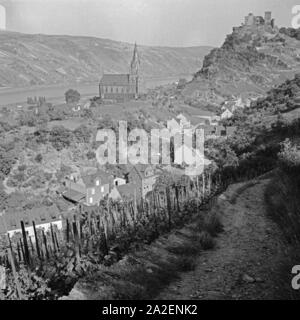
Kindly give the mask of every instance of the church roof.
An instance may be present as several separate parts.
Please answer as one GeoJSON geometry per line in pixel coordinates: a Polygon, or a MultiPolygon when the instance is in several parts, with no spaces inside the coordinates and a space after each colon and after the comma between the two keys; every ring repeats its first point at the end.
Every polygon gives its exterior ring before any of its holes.
{"type": "Polygon", "coordinates": [[[100,82],[101,85],[107,85],[122,86],[129,85],[130,83],[130,75],[128,74],[104,74],[100,82]]]}

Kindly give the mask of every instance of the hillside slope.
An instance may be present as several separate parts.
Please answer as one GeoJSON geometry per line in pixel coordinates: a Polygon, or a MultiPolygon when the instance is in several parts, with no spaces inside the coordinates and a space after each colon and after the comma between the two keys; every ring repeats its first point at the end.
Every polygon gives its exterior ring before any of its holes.
{"type": "MultiPolygon", "coordinates": [[[[0,31],[0,87],[37,85],[74,82],[87,82],[98,80],[103,72],[115,73],[128,72],[134,45],[105,39],[78,36],[31,35],[12,32],[0,31]]],[[[141,57],[141,76],[146,77],[165,77],[178,76],[182,74],[191,74],[201,66],[203,58],[209,51],[211,47],[201,47],[179,48],[138,46],[141,57]]]]}
{"type": "Polygon", "coordinates": [[[262,95],[273,86],[293,77],[300,69],[300,41],[283,29],[274,28],[273,30],[267,30],[262,27],[257,27],[249,28],[241,26],[233,29],[232,34],[228,35],[224,43],[220,48],[214,49],[205,57],[202,68],[196,73],[194,78],[184,91],[186,97],[191,96],[199,102],[208,103],[219,103],[232,96],[241,96],[247,98],[256,97],[262,95]]]}

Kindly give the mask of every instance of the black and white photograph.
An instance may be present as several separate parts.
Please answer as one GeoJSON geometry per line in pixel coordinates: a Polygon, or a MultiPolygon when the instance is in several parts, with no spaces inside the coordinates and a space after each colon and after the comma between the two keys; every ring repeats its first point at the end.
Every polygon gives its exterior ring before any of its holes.
{"type": "Polygon", "coordinates": [[[300,0],[0,0],[0,305],[8,300],[45,300],[65,305],[81,300],[98,302],[97,317],[128,318],[156,315],[200,315],[203,301],[278,300],[300,300],[300,0]]]}

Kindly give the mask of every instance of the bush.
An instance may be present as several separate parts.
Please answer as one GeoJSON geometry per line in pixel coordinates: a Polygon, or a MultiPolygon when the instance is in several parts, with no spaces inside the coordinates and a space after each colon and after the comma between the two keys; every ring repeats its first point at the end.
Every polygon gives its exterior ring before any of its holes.
{"type": "Polygon", "coordinates": [[[37,154],[36,158],[35,156],[35,161],[39,163],[41,163],[43,159],[42,155],[41,154],[37,154]]]}
{"type": "Polygon", "coordinates": [[[66,91],[65,96],[66,103],[78,103],[80,99],[80,93],[77,91],[72,89],[68,89],[70,90],[66,91]]]}
{"type": "Polygon", "coordinates": [[[209,250],[214,248],[216,243],[212,236],[206,231],[202,231],[199,236],[199,241],[203,250],[209,250]]]}
{"type": "Polygon", "coordinates": [[[67,148],[70,146],[72,139],[72,135],[70,131],[62,126],[55,126],[50,132],[50,136],[49,140],[54,148],[58,151],[60,151],[65,148],[67,148]]]}
{"type": "Polygon", "coordinates": [[[96,158],[96,156],[95,152],[91,151],[88,151],[86,155],[88,160],[91,160],[96,158]]]}
{"type": "Polygon", "coordinates": [[[223,231],[223,226],[220,220],[220,218],[216,211],[211,211],[204,219],[203,226],[203,230],[206,231],[213,237],[217,236],[217,235],[223,231]]]}

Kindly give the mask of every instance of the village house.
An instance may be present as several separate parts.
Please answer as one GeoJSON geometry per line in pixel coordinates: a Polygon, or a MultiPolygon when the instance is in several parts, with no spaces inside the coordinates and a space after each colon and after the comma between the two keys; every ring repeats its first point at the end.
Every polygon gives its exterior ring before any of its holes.
{"type": "Polygon", "coordinates": [[[143,198],[144,200],[146,197],[147,193],[151,192],[158,176],[155,172],[154,168],[150,165],[145,165],[139,164],[132,167],[128,174],[128,178],[129,182],[130,183],[134,184],[136,187],[136,191],[137,199],[143,198]]]}
{"type": "Polygon", "coordinates": [[[176,149],[175,152],[175,159],[178,159],[178,161],[181,161],[185,171],[185,175],[192,176],[202,175],[204,168],[210,165],[211,161],[204,156],[204,152],[205,151],[201,152],[198,150],[193,150],[187,146],[186,145],[182,145],[182,146],[176,149]]]}
{"type": "Polygon", "coordinates": [[[88,206],[98,205],[100,201],[104,199],[109,193],[112,185],[113,177],[104,171],[97,168],[96,172],[84,174],[85,173],[77,174],[73,174],[64,181],[64,191],[62,195],[65,199],[74,203],[82,203],[88,206]]]}
{"type": "Polygon", "coordinates": [[[46,206],[33,208],[29,210],[16,210],[9,212],[5,212],[0,218],[0,235],[4,235],[7,234],[11,237],[18,233],[22,233],[21,226],[21,221],[23,221],[25,230],[29,236],[34,242],[34,232],[33,223],[34,221],[37,229],[43,229],[45,233],[50,230],[51,226],[55,227],[60,231],[63,227],[63,219],[61,215],[59,210],[55,204],[51,206],[46,206]]]}
{"type": "Polygon", "coordinates": [[[136,43],[135,45],[132,60],[130,66],[130,72],[127,74],[104,74],[99,84],[99,95],[101,99],[106,100],[126,101],[138,98],[139,90],[139,66],[140,62],[136,43]]]}
{"type": "Polygon", "coordinates": [[[202,122],[203,123],[210,125],[217,125],[221,118],[214,113],[206,110],[197,109],[199,110],[194,110],[190,117],[190,122],[191,120],[192,124],[198,124],[202,122]]]}
{"type": "Polygon", "coordinates": [[[229,119],[233,117],[233,111],[231,111],[232,109],[226,107],[224,111],[222,112],[221,117],[222,120],[227,119],[229,119]]]}
{"type": "Polygon", "coordinates": [[[220,137],[228,137],[233,135],[236,129],[236,127],[231,126],[223,127],[225,126],[215,125],[199,125],[194,128],[196,129],[201,129],[201,127],[204,131],[204,135],[206,139],[216,139],[220,137]]]}
{"type": "Polygon", "coordinates": [[[191,122],[187,119],[186,115],[185,117],[182,113],[180,114],[176,117],[180,122],[180,126],[184,129],[185,128],[190,128],[191,126],[191,122]]]}
{"type": "Polygon", "coordinates": [[[170,132],[172,136],[173,135],[177,133],[182,131],[182,128],[180,124],[177,120],[173,118],[173,119],[167,121],[167,128],[170,132]]]}
{"type": "Polygon", "coordinates": [[[183,115],[181,112],[174,120],[174,118],[168,121],[167,122],[167,127],[168,129],[171,133],[173,135],[179,132],[182,132],[183,129],[191,129],[195,128],[199,125],[202,125],[209,124],[214,121],[211,119],[213,118],[212,114],[209,116],[201,118],[197,116],[193,116],[183,115]]]}
{"type": "Polygon", "coordinates": [[[126,179],[121,177],[115,176],[113,181],[113,185],[115,186],[119,186],[124,185],[127,183],[126,179]]]}

